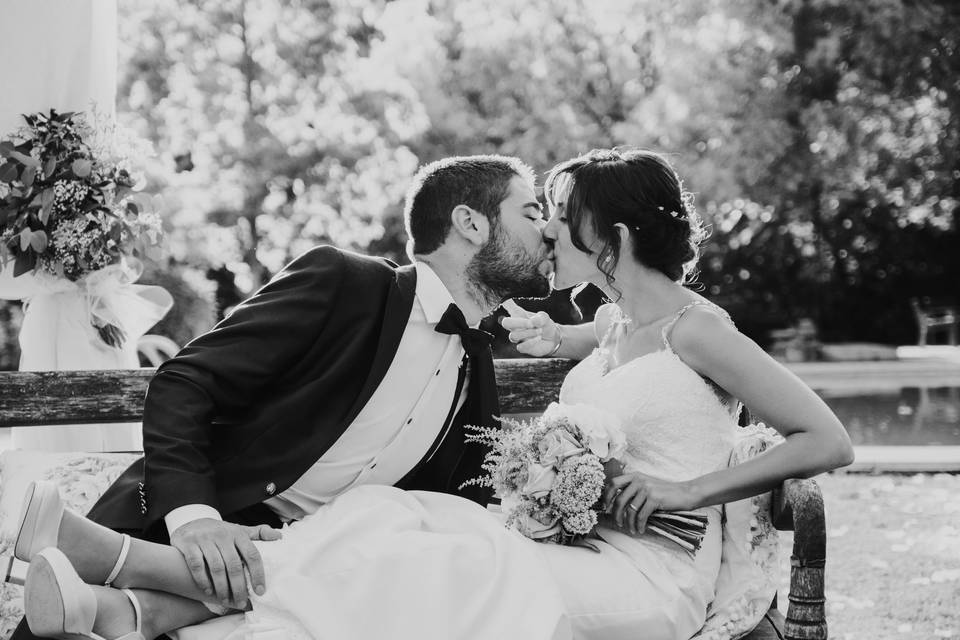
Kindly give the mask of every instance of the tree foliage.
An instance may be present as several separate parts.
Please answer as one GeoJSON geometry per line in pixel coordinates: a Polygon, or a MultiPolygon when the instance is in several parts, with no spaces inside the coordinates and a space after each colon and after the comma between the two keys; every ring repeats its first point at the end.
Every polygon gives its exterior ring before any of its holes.
{"type": "Polygon", "coordinates": [[[121,4],[121,113],[163,151],[153,167],[153,181],[166,197],[172,257],[201,267],[227,265],[253,287],[299,251],[320,241],[403,259],[402,198],[416,165],[447,155],[492,152],[521,156],[539,171],[592,147],[633,144],[668,152],[714,230],[703,255],[701,278],[706,293],[731,309],[740,326],[754,335],[813,316],[828,339],[910,340],[913,330],[907,300],[916,295],[955,296],[958,269],[956,212],[960,191],[960,70],[957,59],[960,10],[951,2],[804,0],[607,0],[603,2],[534,0],[132,0],[121,4]]]}

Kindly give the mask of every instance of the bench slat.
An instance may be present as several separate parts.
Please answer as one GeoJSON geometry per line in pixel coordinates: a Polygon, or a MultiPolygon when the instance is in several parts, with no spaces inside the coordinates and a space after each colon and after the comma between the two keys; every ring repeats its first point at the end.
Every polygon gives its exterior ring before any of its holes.
{"type": "Polygon", "coordinates": [[[154,372],[152,368],[131,370],[18,372],[0,372],[0,427],[121,422],[132,422],[140,420],[147,385],[154,372]]]}
{"type": "MultiPolygon", "coordinates": [[[[155,370],[146,368],[130,370],[22,372],[0,372],[0,427],[121,422],[136,422],[142,419],[142,408],[147,386],[155,370]]],[[[557,359],[516,359],[495,361],[503,413],[527,413],[540,412],[556,398],[563,378],[573,365],[573,361],[557,359]]]]}

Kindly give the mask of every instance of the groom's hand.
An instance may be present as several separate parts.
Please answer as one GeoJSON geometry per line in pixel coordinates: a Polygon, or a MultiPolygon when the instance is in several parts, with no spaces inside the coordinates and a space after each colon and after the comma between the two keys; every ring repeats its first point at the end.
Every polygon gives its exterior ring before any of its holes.
{"type": "Polygon", "coordinates": [[[281,538],[281,532],[266,525],[251,527],[239,525],[210,518],[203,518],[186,523],[171,534],[171,544],[181,552],[196,584],[206,594],[214,597],[226,606],[244,610],[247,603],[248,587],[244,567],[249,573],[252,588],[259,596],[265,592],[265,578],[261,557],[251,540],[271,541],[281,538]]]}

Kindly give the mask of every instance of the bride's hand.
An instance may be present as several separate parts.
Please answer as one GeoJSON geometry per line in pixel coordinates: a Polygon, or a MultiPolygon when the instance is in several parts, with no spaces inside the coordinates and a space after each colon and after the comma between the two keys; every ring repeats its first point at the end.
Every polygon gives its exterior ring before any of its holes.
{"type": "Polygon", "coordinates": [[[511,315],[502,318],[501,325],[509,331],[509,340],[516,345],[517,352],[536,357],[546,357],[554,354],[562,338],[558,325],[544,312],[531,313],[523,309],[509,299],[503,306],[511,315]]]}
{"type": "Polygon", "coordinates": [[[618,527],[636,535],[644,532],[648,517],[655,511],[666,511],[689,510],[699,507],[695,493],[689,482],[672,482],[661,480],[639,473],[629,473],[612,478],[608,484],[604,498],[604,511],[612,515],[618,527]]]}

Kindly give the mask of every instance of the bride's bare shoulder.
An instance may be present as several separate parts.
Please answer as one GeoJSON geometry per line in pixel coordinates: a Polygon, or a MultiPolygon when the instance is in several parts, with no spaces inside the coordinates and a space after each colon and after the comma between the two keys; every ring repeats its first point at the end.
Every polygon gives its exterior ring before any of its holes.
{"type": "Polygon", "coordinates": [[[686,355],[694,358],[705,351],[710,351],[716,346],[727,344],[730,339],[735,336],[739,339],[746,339],[737,329],[728,313],[720,307],[710,304],[699,304],[687,310],[675,323],[671,328],[669,339],[671,346],[681,357],[686,355]]]}

